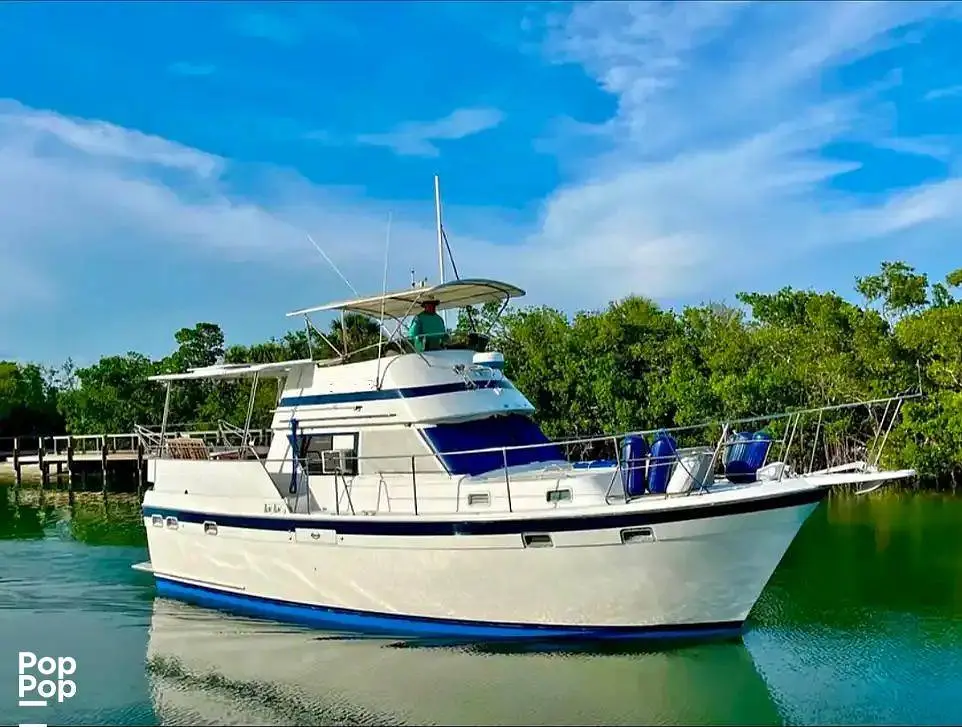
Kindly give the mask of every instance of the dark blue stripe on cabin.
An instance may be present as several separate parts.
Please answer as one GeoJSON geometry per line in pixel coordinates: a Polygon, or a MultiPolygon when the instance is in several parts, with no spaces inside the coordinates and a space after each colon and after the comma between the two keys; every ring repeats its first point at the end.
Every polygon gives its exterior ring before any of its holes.
{"type": "Polygon", "coordinates": [[[465,382],[457,382],[433,385],[376,390],[333,393],[282,397],[279,404],[280,407],[294,407],[352,403],[415,398],[483,389],[515,389],[509,380],[478,381],[475,386],[470,386],[465,382]]]}
{"type": "Polygon", "coordinates": [[[373,517],[369,519],[348,515],[318,518],[302,518],[217,514],[150,506],[143,507],[144,516],[176,517],[180,522],[194,523],[213,522],[220,526],[254,530],[291,531],[296,528],[333,530],[343,535],[409,536],[498,535],[537,532],[566,532],[633,527],[686,521],[731,515],[744,514],[817,503],[827,496],[828,489],[820,488],[750,500],[693,506],[684,508],[659,511],[562,517],[485,520],[432,521],[416,516],[404,520],[373,517]]]}
{"type": "Polygon", "coordinates": [[[646,626],[581,626],[478,621],[426,617],[364,611],[298,603],[241,593],[230,592],[156,575],[157,595],[240,614],[320,628],[381,635],[477,640],[572,640],[655,639],[666,641],[679,639],[735,637],[740,634],[744,623],[739,621],[646,626]]]}

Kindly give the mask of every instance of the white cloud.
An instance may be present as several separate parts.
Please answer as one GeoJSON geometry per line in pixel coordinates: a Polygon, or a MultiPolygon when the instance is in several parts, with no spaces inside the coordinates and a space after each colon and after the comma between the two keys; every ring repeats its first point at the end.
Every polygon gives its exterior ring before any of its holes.
{"type": "Polygon", "coordinates": [[[960,184],[955,178],[911,188],[882,200],[841,193],[831,182],[860,165],[830,157],[824,149],[836,141],[865,140],[907,153],[946,157],[954,152],[929,138],[898,138],[891,113],[879,97],[894,82],[891,72],[864,89],[831,93],[825,79],[841,67],[918,37],[928,20],[955,9],[947,3],[591,3],[578,5],[554,30],[548,46],[552,59],[579,64],[619,101],[616,116],[591,131],[606,136],[612,148],[602,156],[583,160],[579,175],[544,201],[542,227],[523,249],[533,258],[554,260],[552,285],[574,292],[577,301],[592,305],[632,291],[657,297],[729,295],[744,286],[760,286],[794,258],[817,246],[851,245],[907,233],[923,225],[959,224],[962,208],[950,202],[960,184]]]}
{"type": "MultiPolygon", "coordinates": [[[[177,143],[101,121],[77,119],[26,107],[14,101],[0,101],[0,256],[4,280],[0,304],[19,307],[28,302],[54,303],[62,293],[69,297],[72,270],[66,268],[61,253],[81,251],[89,265],[98,253],[134,249],[140,275],[150,275],[151,264],[169,253],[204,259],[218,277],[231,274],[224,262],[252,263],[263,270],[266,286],[286,275],[290,281],[280,286],[297,299],[278,300],[278,307],[317,304],[314,294],[299,299],[319,281],[329,284],[332,299],[343,297],[343,286],[306,240],[309,233],[364,293],[380,288],[387,214],[393,212],[392,237],[393,284],[405,285],[412,264],[420,275],[434,275],[435,261],[431,179],[425,179],[424,204],[374,202],[348,190],[317,187],[294,173],[277,170],[261,182],[271,191],[256,196],[241,193],[227,182],[236,169],[228,160],[177,143]],[[311,287],[290,284],[310,280],[311,287]]],[[[474,249],[488,249],[489,243],[476,240],[474,249]]],[[[455,243],[468,244],[466,236],[457,236],[455,243]]]]}
{"type": "MultiPolygon", "coordinates": [[[[530,290],[529,302],[572,308],[598,305],[632,292],[660,298],[730,296],[736,289],[780,284],[778,270],[809,251],[908,235],[924,226],[958,224],[960,180],[952,178],[868,199],[831,190],[829,183],[860,165],[825,155],[826,145],[863,134],[870,118],[877,143],[897,139],[921,153],[925,139],[900,138],[876,101],[884,82],[856,93],[827,93],[821,79],[835,67],[896,43],[897,33],[917,26],[942,7],[922,4],[718,3],[712,5],[595,3],[577,7],[554,32],[552,56],[581,64],[619,101],[613,120],[588,129],[601,152],[574,165],[578,173],[544,199],[536,226],[523,227],[494,218],[445,206],[446,223],[462,275],[503,277],[530,290]]],[[[305,240],[309,232],[363,293],[380,289],[386,219],[392,210],[391,285],[406,285],[409,267],[435,278],[431,179],[424,180],[423,204],[365,201],[357,191],[318,187],[291,172],[277,171],[262,194],[232,188],[234,165],[213,154],[104,122],[71,118],[0,101],[0,259],[5,267],[0,306],[69,296],[67,271],[57,267],[62,252],[80,249],[122,249],[136,245],[146,267],[165,252],[206,257],[213,275],[231,276],[223,260],[251,263],[278,288],[277,308],[291,309],[345,296],[345,288],[305,240]]],[[[436,155],[435,141],[458,138],[498,124],[502,114],[490,109],[468,109],[432,123],[407,125],[363,141],[390,146],[403,154],[436,155]]]]}
{"type": "Polygon", "coordinates": [[[217,157],[161,138],[122,128],[105,122],[74,119],[56,113],[30,109],[14,101],[0,101],[0,132],[6,137],[5,150],[10,151],[17,147],[43,159],[48,150],[43,147],[45,142],[55,140],[75,151],[100,159],[150,164],[191,172],[208,178],[219,171],[222,163],[217,157]]]}
{"type": "Polygon", "coordinates": [[[503,114],[496,109],[484,108],[465,108],[456,110],[444,118],[428,122],[408,122],[401,125],[391,132],[359,135],[356,139],[359,143],[390,148],[400,155],[406,155],[432,157],[439,155],[440,151],[434,142],[455,140],[474,135],[497,126],[503,121],[503,114]]]}
{"type": "Polygon", "coordinates": [[[930,101],[934,100],[962,95],[962,84],[955,85],[933,89],[927,92],[924,96],[924,100],[930,101]]]}
{"type": "Polygon", "coordinates": [[[935,137],[924,137],[906,138],[892,137],[874,141],[877,147],[887,149],[898,153],[932,158],[938,160],[948,161],[954,154],[954,149],[950,139],[935,137]]]}

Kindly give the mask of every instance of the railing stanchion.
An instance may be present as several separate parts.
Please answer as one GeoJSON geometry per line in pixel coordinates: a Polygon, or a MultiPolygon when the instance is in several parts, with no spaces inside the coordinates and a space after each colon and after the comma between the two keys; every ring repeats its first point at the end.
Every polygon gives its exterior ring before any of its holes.
{"type": "Polygon", "coordinates": [[[416,474],[416,457],[412,454],[411,459],[412,470],[411,468],[412,480],[412,485],[414,509],[414,514],[418,515],[417,485],[416,474]]]}
{"type": "Polygon", "coordinates": [[[789,465],[790,450],[802,415],[800,411],[794,418],[794,424],[790,418],[791,433],[789,437],[784,451],[783,466],[779,473],[778,481],[780,482],[783,478],[786,469],[789,465]]]}
{"type": "Polygon", "coordinates": [[[713,486],[715,479],[715,472],[717,465],[720,456],[724,457],[723,453],[730,430],[730,423],[725,423],[722,428],[722,432],[717,445],[713,454],[706,478],[699,486],[699,492],[704,492],[706,489],[706,482],[710,477],[713,486]]]}
{"type": "Polygon", "coordinates": [[[813,443],[811,456],[807,474],[809,474],[813,471],[815,458],[822,425],[824,412],[820,411],[813,443]]]}
{"type": "Polygon", "coordinates": [[[337,478],[336,474],[332,477],[333,483],[335,511],[336,516],[340,514],[339,509],[339,492],[337,478]]]}
{"type": "MultiPolygon", "coordinates": [[[[887,440],[902,406],[903,401],[899,400],[895,407],[890,420],[888,426],[876,453],[875,462],[871,465],[874,469],[878,467],[887,440]]],[[[885,421],[883,415],[882,424],[885,421]]],[[[865,460],[869,460],[867,456],[865,460]]]]}
{"type": "Polygon", "coordinates": [[[616,479],[620,478],[622,484],[622,488],[625,501],[628,502],[627,478],[623,476],[622,469],[621,453],[618,443],[618,437],[611,437],[614,449],[616,461],[616,468],[615,477],[609,485],[606,495],[606,503],[616,479]]]}
{"type": "Polygon", "coordinates": [[[506,492],[509,512],[513,512],[510,484],[510,480],[508,468],[507,448],[502,448],[503,462],[504,473],[506,488],[506,492]]]}

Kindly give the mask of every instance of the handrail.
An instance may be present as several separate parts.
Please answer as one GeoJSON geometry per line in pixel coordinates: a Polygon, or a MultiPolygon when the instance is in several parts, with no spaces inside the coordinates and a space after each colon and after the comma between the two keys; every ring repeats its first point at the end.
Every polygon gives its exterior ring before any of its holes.
{"type": "MultiPolygon", "coordinates": [[[[715,426],[729,427],[731,432],[731,425],[769,420],[788,419],[790,424],[786,428],[786,437],[790,430],[797,428],[801,415],[820,412],[835,411],[862,406],[903,400],[920,396],[913,394],[837,405],[833,405],[765,416],[726,420],[714,420],[695,425],[668,428],[664,427],[644,430],[636,430],[619,434],[607,434],[598,436],[548,440],[532,443],[445,451],[440,453],[428,452],[402,456],[411,456],[415,458],[435,458],[440,454],[447,457],[461,455],[510,452],[541,448],[558,447],[582,444],[593,444],[609,442],[614,444],[628,436],[656,435],[662,433],[670,434],[708,428],[715,426]]],[[[394,454],[347,457],[352,461],[364,461],[397,459],[399,455],[394,454]]],[[[215,434],[214,430],[201,432],[183,432],[189,435],[215,434]]],[[[170,432],[165,433],[165,438],[174,438],[182,433],[170,432]]],[[[791,445],[784,438],[777,443],[791,445]]],[[[890,418],[890,431],[894,419],[890,418]]],[[[782,450],[787,455],[787,446],[782,450]]],[[[620,450],[615,446],[615,453],[620,450]]]]}
{"type": "MultiPolygon", "coordinates": [[[[453,494],[458,498],[456,511],[460,511],[462,484],[476,482],[496,483],[499,473],[503,478],[505,498],[508,512],[515,512],[517,504],[512,479],[544,479],[556,474],[559,480],[579,475],[572,461],[550,460],[512,465],[508,452],[576,444],[602,445],[613,449],[614,462],[599,472],[611,477],[604,494],[605,502],[624,502],[630,499],[625,474],[646,467],[663,464],[673,465],[668,477],[680,465],[692,480],[705,463],[690,467],[684,458],[701,451],[705,458],[711,450],[711,460],[707,465],[706,476],[685,491],[687,495],[705,493],[716,483],[719,461],[727,462],[726,452],[732,447],[746,445],[748,441],[736,437],[737,424],[762,421],[785,420],[784,428],[778,434],[771,432],[765,460],[779,446],[775,479],[817,473],[816,465],[831,465],[828,447],[822,460],[817,459],[819,436],[826,432],[825,413],[858,407],[888,404],[881,421],[872,413],[858,424],[861,433],[872,422],[878,430],[870,442],[858,438],[852,443],[845,443],[846,455],[861,455],[856,470],[864,471],[877,466],[903,402],[918,395],[907,395],[800,410],[781,414],[723,421],[719,439],[701,447],[679,446],[670,454],[658,457],[646,456],[644,465],[623,461],[620,443],[627,434],[577,438],[508,446],[467,449],[441,453],[431,452],[396,454],[348,455],[347,460],[358,465],[351,471],[377,477],[383,487],[390,488],[385,476],[396,475],[410,477],[414,515],[419,513],[418,477],[428,470],[418,468],[418,461],[435,460],[440,456],[500,453],[501,466],[476,476],[457,476],[453,494]],[[376,466],[369,471],[360,467],[362,462],[379,463],[386,460],[410,462],[408,469],[376,466]],[[815,440],[810,454],[806,441],[805,426],[815,423],[815,440]],[[621,480],[623,495],[613,500],[615,484],[621,480]],[[804,467],[795,468],[796,451],[804,467]]],[[[348,472],[333,472],[334,508],[341,515],[340,500],[346,494],[351,515],[357,513],[351,491],[355,481],[348,472]]],[[[291,461],[289,457],[277,460],[259,456],[252,446],[251,451],[269,474],[276,473],[269,463],[280,462],[276,472],[282,471],[291,461]]],[[[166,450],[166,442],[175,437],[174,433],[166,433],[161,442],[159,435],[144,429],[138,431],[145,439],[150,438],[160,452],[166,450]]],[[[688,431],[713,427],[716,422],[708,422],[701,425],[650,430],[633,434],[688,431]]],[[[310,478],[306,477],[308,504],[310,510],[310,478]]],[[[388,490],[387,500],[408,498],[393,498],[388,490]]],[[[674,495],[665,491],[665,498],[674,495]]]]}

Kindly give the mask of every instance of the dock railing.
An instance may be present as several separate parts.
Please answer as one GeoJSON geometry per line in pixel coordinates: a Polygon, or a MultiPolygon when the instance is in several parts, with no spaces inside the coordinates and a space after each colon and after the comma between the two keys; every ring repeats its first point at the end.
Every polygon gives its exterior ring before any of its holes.
{"type": "Polygon", "coordinates": [[[75,470],[82,469],[85,474],[91,466],[98,468],[102,477],[106,477],[109,462],[128,461],[137,465],[138,490],[142,485],[140,472],[145,458],[159,456],[165,440],[176,437],[205,441],[214,451],[222,453],[251,450],[254,456],[266,455],[272,433],[270,429],[250,429],[245,440],[243,429],[228,422],[219,422],[216,429],[193,429],[189,424],[169,428],[162,439],[159,427],[135,426],[134,431],[127,433],[35,435],[0,437],[0,463],[6,462],[12,465],[14,484],[18,486],[22,483],[24,467],[39,469],[41,487],[45,487],[52,477],[51,468],[55,468],[57,479],[66,474],[71,485],[75,470]]]}

